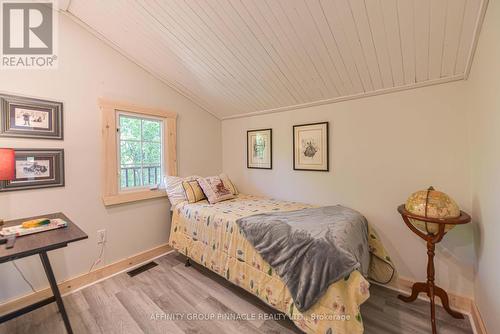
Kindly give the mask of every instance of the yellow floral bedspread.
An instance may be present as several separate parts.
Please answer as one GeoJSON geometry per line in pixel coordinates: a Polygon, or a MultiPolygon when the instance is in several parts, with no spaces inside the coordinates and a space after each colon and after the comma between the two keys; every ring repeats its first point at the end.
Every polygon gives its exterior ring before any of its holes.
{"type": "MultiPolygon", "coordinates": [[[[295,308],[290,293],[280,278],[253,248],[240,232],[235,222],[238,218],[266,212],[296,210],[313,207],[310,205],[240,194],[234,199],[211,205],[204,201],[191,204],[181,202],[174,210],[169,244],[178,251],[255,295],[272,307],[288,315],[300,329],[307,333],[344,334],[363,333],[363,325],[359,307],[369,296],[369,282],[356,270],[340,281],[333,283],[316,304],[302,314],[295,308]]],[[[389,280],[393,277],[394,268],[377,235],[370,226],[369,231],[369,243],[372,259],[370,266],[370,278],[384,282],[389,280]]]]}

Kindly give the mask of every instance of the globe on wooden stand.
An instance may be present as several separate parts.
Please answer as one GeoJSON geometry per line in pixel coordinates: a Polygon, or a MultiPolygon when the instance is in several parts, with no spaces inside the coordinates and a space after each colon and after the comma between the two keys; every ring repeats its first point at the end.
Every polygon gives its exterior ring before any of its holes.
{"type": "Polygon", "coordinates": [[[446,291],[435,285],[435,270],[434,265],[435,245],[441,241],[446,233],[455,226],[468,223],[471,219],[469,215],[459,209],[457,204],[446,194],[435,190],[432,186],[426,190],[416,192],[409,197],[406,203],[398,207],[398,211],[402,216],[403,220],[410,230],[426,241],[427,245],[428,264],[427,267],[427,282],[418,282],[413,285],[411,295],[407,296],[400,295],[397,297],[405,302],[413,302],[421,292],[425,292],[430,299],[431,315],[432,333],[436,334],[435,303],[435,296],[438,296],[441,300],[443,307],[452,317],[460,319],[464,318],[462,314],[451,309],[449,305],[449,300],[446,291]]]}

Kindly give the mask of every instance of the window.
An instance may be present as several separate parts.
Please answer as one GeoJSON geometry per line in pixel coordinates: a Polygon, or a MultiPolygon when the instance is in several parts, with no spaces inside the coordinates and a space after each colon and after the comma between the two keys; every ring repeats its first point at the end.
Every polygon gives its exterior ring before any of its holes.
{"type": "Polygon", "coordinates": [[[160,183],[164,168],[162,160],[163,142],[163,120],[155,118],[135,116],[131,114],[120,112],[118,118],[119,139],[118,144],[120,183],[120,190],[127,190],[154,186],[160,183]]]}
{"type": "Polygon", "coordinates": [[[99,100],[103,119],[102,125],[103,141],[103,201],[105,205],[111,205],[166,196],[166,191],[151,188],[155,185],[160,184],[164,175],[176,175],[176,113],[159,109],[147,108],[110,101],[99,100]]]}

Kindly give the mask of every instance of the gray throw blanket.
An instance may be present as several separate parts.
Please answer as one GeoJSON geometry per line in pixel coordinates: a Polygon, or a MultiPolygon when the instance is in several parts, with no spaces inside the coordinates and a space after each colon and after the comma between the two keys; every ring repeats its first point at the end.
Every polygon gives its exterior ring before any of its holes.
{"type": "Polygon", "coordinates": [[[367,235],[368,231],[367,221],[361,214],[349,208],[338,205],[325,207],[305,209],[296,211],[267,213],[255,215],[239,219],[236,222],[245,237],[262,257],[275,271],[287,286],[298,309],[302,312],[310,308],[327,290],[330,284],[342,279],[355,270],[359,270],[365,277],[368,271],[370,258],[367,235]]]}

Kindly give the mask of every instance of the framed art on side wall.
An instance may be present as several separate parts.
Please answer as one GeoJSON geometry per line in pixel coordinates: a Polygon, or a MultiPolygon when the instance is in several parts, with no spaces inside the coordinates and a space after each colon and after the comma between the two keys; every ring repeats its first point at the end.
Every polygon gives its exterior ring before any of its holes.
{"type": "Polygon", "coordinates": [[[0,136],[6,137],[29,138],[52,139],[63,140],[63,104],[60,102],[48,101],[30,98],[0,94],[0,136]]]}
{"type": "Polygon", "coordinates": [[[60,187],[64,186],[64,149],[15,149],[15,179],[10,181],[0,181],[0,192],[32,189],[54,187],[60,187]]]}
{"type": "Polygon", "coordinates": [[[251,130],[247,131],[247,168],[262,169],[272,169],[272,129],[261,129],[259,130],[251,130]]]}
{"type": "Polygon", "coordinates": [[[329,171],[329,126],[328,122],[320,122],[322,123],[317,123],[297,125],[293,126],[293,170],[319,171],[329,171]]]}

